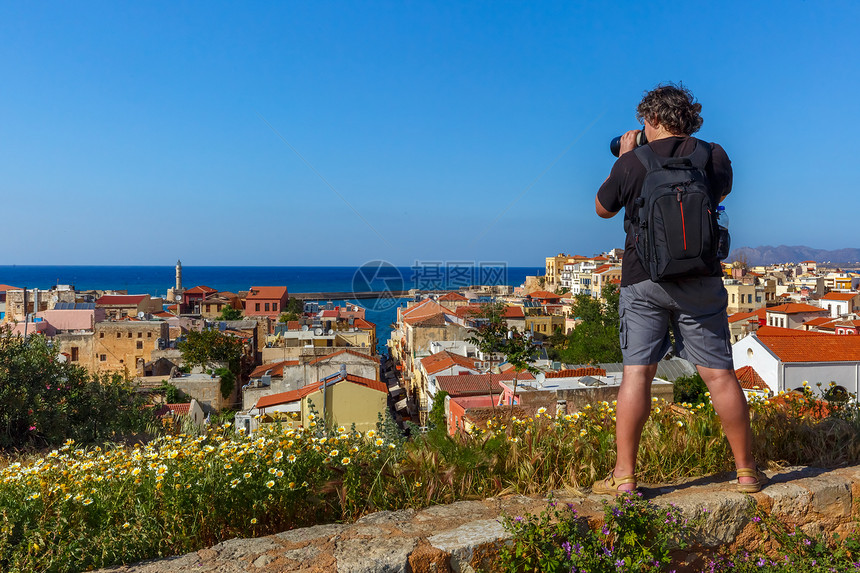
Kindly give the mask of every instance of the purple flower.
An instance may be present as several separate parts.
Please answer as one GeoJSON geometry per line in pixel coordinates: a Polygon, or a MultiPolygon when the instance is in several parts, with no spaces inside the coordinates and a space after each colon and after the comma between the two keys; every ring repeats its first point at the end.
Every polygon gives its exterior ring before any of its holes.
{"type": "Polygon", "coordinates": [[[763,567],[766,563],[766,561],[762,556],[757,562],[757,566],[759,567],[763,567]]]}
{"type": "Polygon", "coordinates": [[[804,545],[809,546],[812,544],[811,540],[807,538],[803,540],[804,545]]]}
{"type": "Polygon", "coordinates": [[[624,561],[620,559],[619,559],[615,561],[615,566],[618,570],[619,569],[625,565],[624,561]]]}
{"type": "Polygon", "coordinates": [[[753,522],[758,523],[760,523],[762,521],[760,517],[756,516],[754,517],[753,518],[753,522]]]}
{"type": "Polygon", "coordinates": [[[515,523],[516,522],[519,523],[523,521],[523,517],[519,516],[518,516],[514,518],[515,523]]]}
{"type": "Polygon", "coordinates": [[[610,530],[609,529],[607,525],[604,525],[601,530],[602,534],[605,536],[609,535],[610,530]]]}
{"type": "Polygon", "coordinates": [[[571,558],[572,549],[570,543],[566,540],[561,546],[564,551],[565,551],[567,558],[571,558]]]}

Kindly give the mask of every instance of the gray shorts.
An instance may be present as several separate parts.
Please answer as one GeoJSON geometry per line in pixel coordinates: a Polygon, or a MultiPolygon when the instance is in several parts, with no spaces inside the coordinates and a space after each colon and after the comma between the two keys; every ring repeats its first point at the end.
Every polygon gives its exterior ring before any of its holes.
{"type": "Polygon", "coordinates": [[[620,319],[620,342],[625,365],[646,365],[656,363],[663,358],[671,347],[669,331],[670,324],[674,333],[676,354],[694,364],[717,369],[733,369],[730,337],[726,311],[727,303],[727,292],[720,277],[703,277],[680,280],[676,282],[656,283],[648,280],[621,288],[619,309],[620,319]]]}

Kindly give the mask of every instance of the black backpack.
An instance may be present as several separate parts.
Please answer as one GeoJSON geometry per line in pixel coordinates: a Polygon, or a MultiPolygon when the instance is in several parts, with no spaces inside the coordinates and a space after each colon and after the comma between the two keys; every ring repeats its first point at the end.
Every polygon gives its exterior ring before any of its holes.
{"type": "Polygon", "coordinates": [[[647,144],[633,150],[647,170],[640,196],[635,202],[636,207],[630,218],[634,231],[636,251],[652,281],[668,281],[689,277],[713,275],[719,239],[716,217],[716,206],[705,172],[705,168],[711,156],[711,147],[706,143],[697,139],[696,149],[687,157],[658,157],[647,144]]]}

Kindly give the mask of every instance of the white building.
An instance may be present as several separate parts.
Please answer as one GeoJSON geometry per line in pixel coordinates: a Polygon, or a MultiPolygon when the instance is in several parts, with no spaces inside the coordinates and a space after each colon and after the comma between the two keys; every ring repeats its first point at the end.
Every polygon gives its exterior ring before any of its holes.
{"type": "Polygon", "coordinates": [[[860,336],[839,336],[830,334],[778,328],[762,327],[758,331],[743,338],[732,345],[732,350],[735,368],[751,367],[773,392],[794,390],[802,387],[804,381],[808,381],[813,390],[817,390],[817,383],[822,383],[822,388],[826,388],[832,380],[849,392],[856,393],[860,390],[860,336]]]}

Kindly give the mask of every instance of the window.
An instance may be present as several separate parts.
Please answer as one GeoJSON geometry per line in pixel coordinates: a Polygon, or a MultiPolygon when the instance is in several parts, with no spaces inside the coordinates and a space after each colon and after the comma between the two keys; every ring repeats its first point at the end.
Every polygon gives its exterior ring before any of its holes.
{"type": "Polygon", "coordinates": [[[256,311],[260,311],[260,305],[261,307],[260,303],[255,303],[255,309],[256,311]]]}
{"type": "Polygon", "coordinates": [[[77,362],[79,359],[79,349],[80,348],[72,346],[74,347],[71,347],[71,358],[70,358],[72,362],[77,362]]]}
{"type": "Polygon", "coordinates": [[[736,296],[733,292],[732,294],[732,303],[734,304],[736,301],[736,296]]]}
{"type": "Polygon", "coordinates": [[[131,332],[129,332],[127,336],[128,338],[132,338],[133,333],[131,332]]]}
{"type": "Polygon", "coordinates": [[[206,304],[205,307],[205,311],[208,313],[212,312],[211,311],[211,304],[206,304]]]}
{"type": "Polygon", "coordinates": [[[100,332],[99,334],[99,338],[104,338],[104,332],[100,332]]]}
{"type": "Polygon", "coordinates": [[[142,350],[143,348],[143,342],[141,341],[137,341],[136,346],[136,347],[138,350],[142,350]]]}
{"type": "Polygon", "coordinates": [[[106,354],[100,354],[99,359],[101,362],[105,362],[106,360],[106,354]]]}
{"type": "Polygon", "coordinates": [[[138,332],[137,335],[138,338],[142,338],[142,332],[138,332]]]}
{"type": "Polygon", "coordinates": [[[277,311],[278,309],[278,304],[279,303],[275,302],[273,303],[272,304],[272,311],[277,311]]]}
{"type": "Polygon", "coordinates": [[[121,338],[121,333],[119,332],[116,333],[116,338],[121,338]]]}
{"type": "Polygon", "coordinates": [[[152,332],[148,332],[147,334],[147,338],[152,338],[152,332]]]}
{"type": "Polygon", "coordinates": [[[268,303],[264,303],[265,311],[267,311],[267,313],[270,309],[270,304],[268,303]]]}

